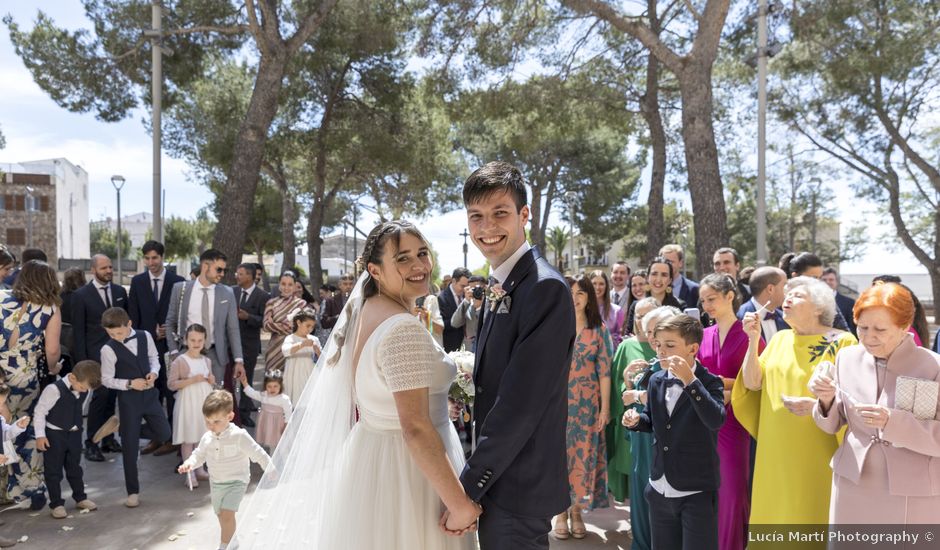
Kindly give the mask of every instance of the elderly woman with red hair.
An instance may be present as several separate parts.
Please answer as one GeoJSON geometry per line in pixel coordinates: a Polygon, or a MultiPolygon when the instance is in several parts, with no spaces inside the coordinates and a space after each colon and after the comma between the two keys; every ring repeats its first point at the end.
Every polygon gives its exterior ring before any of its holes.
{"type": "Polygon", "coordinates": [[[915,307],[909,292],[899,285],[890,283],[871,287],[860,296],[853,311],[861,344],[842,349],[829,373],[822,364],[810,381],[810,390],[818,397],[813,412],[815,422],[824,432],[835,433],[846,424],[847,432],[832,461],[833,477],[829,524],[940,524],[940,377],[940,355],[916,346],[908,330],[913,320],[915,307]]]}

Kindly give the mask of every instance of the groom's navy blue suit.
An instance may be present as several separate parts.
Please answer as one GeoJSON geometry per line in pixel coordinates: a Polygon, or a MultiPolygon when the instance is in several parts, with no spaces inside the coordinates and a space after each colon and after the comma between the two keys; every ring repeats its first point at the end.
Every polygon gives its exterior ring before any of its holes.
{"type": "Polygon", "coordinates": [[[575,318],[569,285],[534,248],[520,258],[505,281],[500,282],[506,296],[494,306],[485,301],[478,335],[474,376],[476,387],[474,409],[477,446],[461,475],[461,481],[468,495],[484,507],[480,522],[481,550],[547,548],[551,517],[570,507],[566,447],[567,395],[568,377],[575,331],[575,318]]]}

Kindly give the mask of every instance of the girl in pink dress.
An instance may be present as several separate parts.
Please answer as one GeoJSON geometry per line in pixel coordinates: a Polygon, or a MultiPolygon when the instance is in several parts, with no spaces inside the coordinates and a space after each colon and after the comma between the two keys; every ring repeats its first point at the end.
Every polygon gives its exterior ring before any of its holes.
{"type": "Polygon", "coordinates": [[[246,374],[242,374],[241,381],[245,395],[250,398],[261,403],[260,413],[258,419],[255,436],[256,441],[270,453],[274,451],[283,433],[292,411],[291,399],[283,391],[283,380],[281,370],[267,371],[264,381],[265,392],[259,392],[249,385],[246,374]]]}

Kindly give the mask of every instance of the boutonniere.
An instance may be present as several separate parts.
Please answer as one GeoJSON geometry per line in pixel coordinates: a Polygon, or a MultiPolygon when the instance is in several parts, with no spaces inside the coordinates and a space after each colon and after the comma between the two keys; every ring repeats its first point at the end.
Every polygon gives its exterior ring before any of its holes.
{"type": "Polygon", "coordinates": [[[501,285],[497,283],[489,287],[487,291],[487,301],[489,302],[490,312],[495,311],[504,297],[506,293],[502,288],[501,285]]]}

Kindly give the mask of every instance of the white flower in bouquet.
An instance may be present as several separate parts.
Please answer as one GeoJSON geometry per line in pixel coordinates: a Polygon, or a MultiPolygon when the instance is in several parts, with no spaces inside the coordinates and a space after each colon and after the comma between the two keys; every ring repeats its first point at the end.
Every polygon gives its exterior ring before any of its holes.
{"type": "Polygon", "coordinates": [[[473,378],[473,371],[475,356],[472,352],[462,350],[451,352],[447,355],[457,364],[457,372],[449,392],[450,398],[464,405],[472,405],[475,394],[475,388],[473,378]]]}

